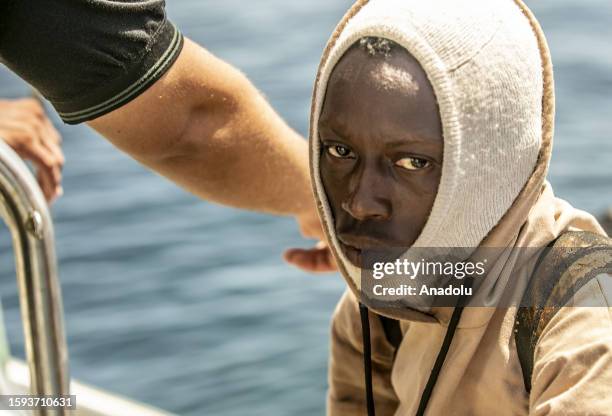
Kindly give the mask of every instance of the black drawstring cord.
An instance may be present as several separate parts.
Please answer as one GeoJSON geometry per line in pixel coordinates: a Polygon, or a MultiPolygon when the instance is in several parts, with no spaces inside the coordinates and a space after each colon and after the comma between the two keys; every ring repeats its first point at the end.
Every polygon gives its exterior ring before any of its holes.
{"type": "MultiPolygon", "coordinates": [[[[464,308],[466,296],[461,296],[452,314],[442,345],[435,362],[426,385],[423,391],[416,416],[423,416],[427,407],[428,403],[450,347],[464,308]]],[[[367,412],[368,416],[375,416],[375,411],[372,382],[372,371],[371,352],[370,333],[368,309],[365,305],[359,303],[363,339],[364,353],[363,351],[364,361],[365,379],[367,412]]],[[[468,280],[469,287],[471,287],[471,280],[468,280]]]]}
{"type": "Polygon", "coordinates": [[[433,367],[429,378],[421,397],[420,403],[417,411],[416,416],[423,416],[430,398],[449,349],[463,311],[463,306],[456,306],[451,317],[443,342],[442,346],[439,352],[433,367]]]}
{"type": "Polygon", "coordinates": [[[368,307],[359,302],[363,340],[363,346],[364,368],[365,376],[366,398],[367,412],[368,416],[375,416],[375,411],[372,382],[372,371],[371,352],[370,333],[368,307]]]}

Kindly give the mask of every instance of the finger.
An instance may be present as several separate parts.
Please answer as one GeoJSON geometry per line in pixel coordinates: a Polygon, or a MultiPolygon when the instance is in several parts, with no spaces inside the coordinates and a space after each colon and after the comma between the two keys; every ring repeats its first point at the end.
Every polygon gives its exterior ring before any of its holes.
{"type": "Polygon", "coordinates": [[[39,185],[44,196],[46,201],[49,202],[54,198],[54,188],[52,184],[51,179],[45,171],[41,169],[37,169],[36,177],[39,185]]]}
{"type": "Polygon", "coordinates": [[[57,165],[61,170],[65,162],[64,155],[60,145],[61,141],[60,135],[50,122],[49,120],[44,120],[40,125],[41,127],[39,132],[42,143],[53,155],[55,157],[57,165]]]}
{"type": "Polygon", "coordinates": [[[42,140],[41,144],[52,156],[53,165],[51,168],[53,195],[49,201],[52,202],[57,198],[63,194],[62,181],[62,171],[65,160],[63,152],[60,145],[61,139],[59,134],[48,119],[46,117],[41,124],[41,130],[40,132],[42,140]]]}
{"type": "Polygon", "coordinates": [[[54,198],[56,196],[61,192],[61,179],[62,177],[60,168],[56,163],[55,159],[48,149],[40,144],[35,144],[37,145],[31,146],[24,151],[23,157],[32,161],[37,169],[40,178],[44,178],[41,187],[48,199],[54,198]]]}
{"type": "Polygon", "coordinates": [[[311,250],[307,250],[303,252],[299,252],[293,255],[294,260],[296,265],[304,270],[317,273],[332,272],[337,270],[337,268],[329,250],[313,249],[311,250]]]}
{"type": "Polygon", "coordinates": [[[29,113],[23,113],[15,117],[15,120],[21,123],[22,129],[25,129],[30,138],[29,143],[33,145],[38,143],[47,149],[48,151],[55,159],[54,163],[62,167],[64,163],[64,156],[60,146],[61,140],[60,134],[54,127],[48,118],[43,114],[42,118],[35,114],[29,113]]]}
{"type": "Polygon", "coordinates": [[[55,128],[53,124],[49,118],[45,116],[43,123],[46,129],[50,139],[55,143],[59,145],[61,144],[63,140],[61,135],[57,129],[55,128]]]}
{"type": "Polygon", "coordinates": [[[10,132],[5,138],[8,144],[23,158],[32,161],[38,172],[37,176],[39,180],[39,184],[48,201],[58,196],[62,193],[61,182],[62,177],[61,172],[63,160],[63,155],[58,145],[49,140],[42,140],[41,138],[52,133],[46,132],[42,122],[31,115],[22,115],[10,120],[2,120],[0,128],[10,132]]]}
{"type": "MultiPolygon", "coordinates": [[[[40,102],[31,98],[11,101],[9,106],[0,119],[0,129],[4,133],[5,139],[22,157],[33,154],[38,156],[38,165],[45,165],[49,170],[56,164],[61,169],[64,159],[61,149],[58,144],[59,134],[54,128],[47,117],[40,102]],[[46,154],[39,154],[41,149],[36,149],[37,145],[46,148],[46,154]]],[[[59,180],[56,173],[54,179],[59,180]]]]}
{"type": "Polygon", "coordinates": [[[297,249],[298,248],[286,250],[283,256],[288,263],[305,271],[317,273],[332,272],[337,270],[337,268],[330,250],[327,248],[297,249]]]}
{"type": "Polygon", "coordinates": [[[24,157],[24,154],[27,150],[37,139],[36,129],[33,128],[28,124],[13,118],[2,118],[0,121],[0,134],[6,143],[14,149],[20,156],[24,157]]]}
{"type": "Polygon", "coordinates": [[[47,146],[42,143],[39,143],[33,147],[33,153],[36,158],[35,162],[39,168],[44,169],[48,173],[52,180],[53,186],[59,186],[61,183],[61,166],[58,161],[53,151],[47,146]]]}
{"type": "Polygon", "coordinates": [[[48,203],[50,204],[54,203],[57,199],[63,195],[63,188],[61,185],[57,185],[56,181],[48,175],[47,171],[39,169],[37,173],[38,182],[48,203]]]}
{"type": "Polygon", "coordinates": [[[46,113],[43,105],[38,99],[30,97],[22,98],[15,101],[15,105],[16,104],[30,114],[40,119],[44,118],[46,117],[46,113]]]}

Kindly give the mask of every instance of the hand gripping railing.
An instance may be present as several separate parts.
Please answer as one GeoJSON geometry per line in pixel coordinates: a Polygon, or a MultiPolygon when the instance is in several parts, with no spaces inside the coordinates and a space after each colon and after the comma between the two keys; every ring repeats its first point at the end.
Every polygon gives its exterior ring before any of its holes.
{"type": "MultiPolygon", "coordinates": [[[[54,242],[53,224],[42,193],[35,180],[25,164],[13,150],[0,139],[0,214],[10,229],[13,242],[21,312],[23,323],[25,347],[30,375],[30,392],[34,395],[69,395],[69,378],[68,357],[64,327],[61,291],[58,279],[54,242]]],[[[66,411],[41,408],[34,413],[41,416],[54,415],[64,415],[66,411]]]]}

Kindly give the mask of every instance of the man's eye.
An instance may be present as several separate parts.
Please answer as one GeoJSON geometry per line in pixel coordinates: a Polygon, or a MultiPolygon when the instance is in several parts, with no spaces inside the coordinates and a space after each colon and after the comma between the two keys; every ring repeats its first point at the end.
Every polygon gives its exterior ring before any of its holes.
{"type": "Polygon", "coordinates": [[[337,158],[349,158],[353,157],[353,152],[347,147],[340,145],[330,145],[326,147],[329,154],[337,158]]]}
{"type": "Polygon", "coordinates": [[[423,169],[430,166],[430,162],[425,159],[417,157],[406,157],[408,158],[403,158],[394,163],[398,166],[408,170],[416,170],[423,169]]]}

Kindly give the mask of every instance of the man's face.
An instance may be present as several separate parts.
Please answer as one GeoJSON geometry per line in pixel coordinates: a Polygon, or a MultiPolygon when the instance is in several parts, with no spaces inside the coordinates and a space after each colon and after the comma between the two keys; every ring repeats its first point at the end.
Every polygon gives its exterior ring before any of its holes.
{"type": "Polygon", "coordinates": [[[341,59],[331,74],[318,126],[321,143],[320,174],[334,216],[336,232],[343,252],[354,265],[361,267],[361,253],[363,249],[380,249],[411,246],[419,235],[428,217],[436,195],[441,174],[443,147],[441,122],[434,92],[420,64],[402,48],[395,46],[387,57],[381,54],[372,56],[361,47],[352,47],[341,59]]]}

